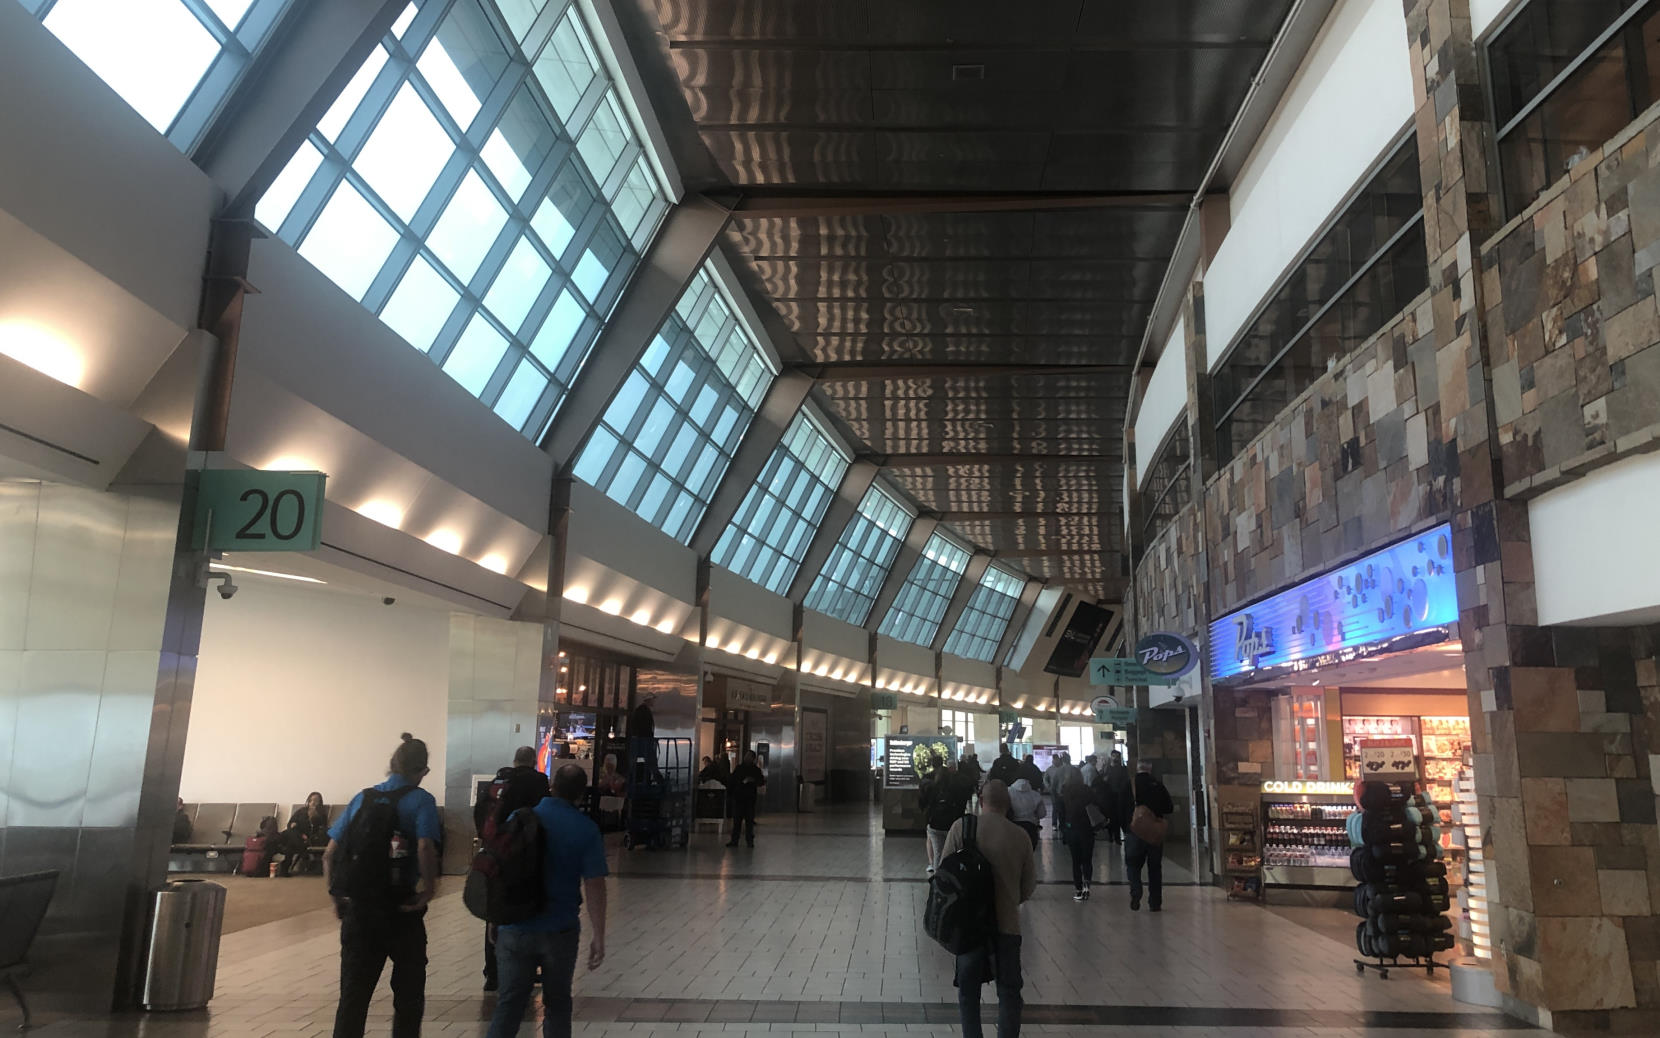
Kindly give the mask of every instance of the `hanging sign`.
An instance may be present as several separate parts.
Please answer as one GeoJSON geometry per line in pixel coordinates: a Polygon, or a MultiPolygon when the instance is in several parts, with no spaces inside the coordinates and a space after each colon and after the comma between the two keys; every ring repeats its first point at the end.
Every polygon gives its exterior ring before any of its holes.
{"type": "Polygon", "coordinates": [[[1192,642],[1182,635],[1171,632],[1153,632],[1140,639],[1134,649],[1134,660],[1152,674],[1168,679],[1178,679],[1192,670],[1198,662],[1198,652],[1192,642]]]}
{"type": "Polygon", "coordinates": [[[1089,677],[1091,685],[1121,687],[1163,685],[1174,684],[1179,678],[1154,672],[1135,659],[1121,658],[1094,658],[1089,663],[1089,677]]]}
{"type": "Polygon", "coordinates": [[[1095,710],[1096,723],[1112,725],[1115,729],[1122,729],[1137,722],[1137,708],[1109,708],[1104,710],[1095,710]]]}
{"type": "Polygon", "coordinates": [[[871,706],[874,711],[889,711],[896,710],[898,706],[897,694],[889,692],[872,692],[871,697],[871,706]]]}
{"type": "Polygon", "coordinates": [[[316,550],[321,544],[321,523],[326,475],[322,473],[251,470],[206,470],[199,473],[194,518],[194,546],[197,550],[283,552],[316,550]]]}
{"type": "Polygon", "coordinates": [[[1209,629],[1210,674],[1213,680],[1299,664],[1307,666],[1328,656],[1335,661],[1357,657],[1405,635],[1424,633],[1458,621],[1458,610],[1449,524],[1445,524],[1371,554],[1213,622],[1209,629]]]}

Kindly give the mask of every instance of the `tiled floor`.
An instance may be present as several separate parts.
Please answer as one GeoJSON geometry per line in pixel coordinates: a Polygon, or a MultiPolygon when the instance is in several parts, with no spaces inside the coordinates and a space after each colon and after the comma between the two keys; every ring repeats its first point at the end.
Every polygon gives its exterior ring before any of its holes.
{"type": "MultiPolygon", "coordinates": [[[[877,819],[862,811],[764,819],[757,849],[727,850],[714,833],[698,833],[689,852],[614,852],[608,959],[598,971],[578,973],[578,1035],[643,1037],[798,1031],[942,1037],[958,1033],[949,957],[919,931],[925,889],[921,838],[883,838],[877,819]]],[[[1188,1038],[1305,1038],[1367,1034],[1451,1036],[1462,1032],[1540,1034],[1503,1017],[1452,1001],[1445,980],[1406,974],[1356,976],[1349,947],[1274,912],[1226,902],[1215,889],[1192,885],[1187,870],[1173,861],[1165,913],[1129,913],[1121,863],[1103,844],[1098,851],[1096,897],[1083,905],[1070,900],[1070,866],[1057,844],[1039,849],[1044,883],[1024,912],[1027,1034],[1083,1038],[1152,1033],[1188,1038]]],[[[330,913],[319,910],[225,936],[216,996],[207,1012],[103,1019],[55,1019],[32,1032],[40,1038],[163,1036],[170,1038],[309,1038],[330,1034],[337,980],[337,939],[330,913]]],[[[482,1036],[492,1001],[479,990],[481,924],[466,914],[454,879],[429,915],[430,955],[426,1036],[482,1036]]],[[[384,984],[369,1033],[386,1033],[390,1011],[384,984]]]]}

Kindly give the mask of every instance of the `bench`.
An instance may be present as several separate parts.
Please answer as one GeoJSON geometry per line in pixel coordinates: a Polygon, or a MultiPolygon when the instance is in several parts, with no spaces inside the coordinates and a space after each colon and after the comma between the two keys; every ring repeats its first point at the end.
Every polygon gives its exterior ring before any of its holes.
{"type": "Polygon", "coordinates": [[[0,972],[15,998],[23,1015],[22,1029],[27,1029],[32,1023],[29,1007],[16,978],[28,974],[27,957],[54,893],[59,872],[54,870],[0,878],[0,919],[6,922],[0,929],[0,972]]]}
{"type": "MultiPolygon", "coordinates": [[[[187,804],[184,809],[193,822],[192,840],[171,845],[168,867],[169,872],[236,872],[240,866],[242,851],[247,838],[256,834],[262,818],[277,815],[277,805],[273,803],[213,803],[187,804]]],[[[287,820],[279,817],[279,825],[287,820]]]]}

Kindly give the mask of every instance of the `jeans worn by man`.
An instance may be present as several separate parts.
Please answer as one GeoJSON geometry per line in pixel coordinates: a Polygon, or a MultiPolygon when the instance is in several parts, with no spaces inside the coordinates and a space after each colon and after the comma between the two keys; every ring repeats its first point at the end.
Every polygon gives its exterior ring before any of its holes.
{"type": "Polygon", "coordinates": [[[542,1038],[568,1038],[572,1032],[572,989],[581,936],[580,912],[585,892],[592,929],[588,959],[589,969],[597,968],[604,959],[606,900],[604,878],[608,873],[604,847],[597,825],[576,807],[586,789],[586,774],[576,765],[564,765],[554,774],[552,794],[535,808],[544,839],[544,911],[524,923],[500,926],[496,943],[499,978],[499,997],[488,1031],[488,1038],[512,1038],[517,1035],[528,1005],[537,967],[542,968],[544,1007],[542,1038]]]}
{"type": "MultiPolygon", "coordinates": [[[[1025,831],[1008,819],[1010,801],[1007,788],[1000,780],[988,780],[981,791],[981,810],[976,822],[975,844],[992,867],[997,935],[986,945],[958,955],[955,974],[961,1022],[964,1038],[982,1038],[980,985],[995,980],[999,1002],[997,1038],[1018,1038],[1023,1008],[1019,906],[1035,892],[1036,872],[1031,843],[1025,831]]],[[[964,827],[960,819],[949,831],[944,851],[947,856],[963,848],[964,827]]]]}

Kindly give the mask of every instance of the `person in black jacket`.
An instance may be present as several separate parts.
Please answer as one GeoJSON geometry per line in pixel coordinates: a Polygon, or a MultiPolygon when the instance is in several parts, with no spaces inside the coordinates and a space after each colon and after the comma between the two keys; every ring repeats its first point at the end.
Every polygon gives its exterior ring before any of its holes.
{"type": "Polygon", "coordinates": [[[1074,901],[1090,900],[1096,823],[1090,810],[1099,811],[1092,789],[1082,781],[1081,776],[1074,771],[1067,779],[1060,792],[1060,821],[1061,833],[1071,856],[1075,889],[1074,901]]]}
{"type": "Polygon", "coordinates": [[[1006,744],[1000,746],[1000,753],[997,759],[991,766],[987,773],[987,779],[1001,781],[1006,785],[1010,785],[1021,777],[1020,763],[1012,754],[1010,747],[1006,744]]]}
{"type": "MultiPolygon", "coordinates": [[[[1132,912],[1139,910],[1143,892],[1142,867],[1144,863],[1147,870],[1147,894],[1150,912],[1159,912],[1162,908],[1162,843],[1153,843],[1141,838],[1126,826],[1124,837],[1125,864],[1129,875],[1132,912]]],[[[1145,806],[1158,818],[1164,819],[1173,812],[1173,802],[1167,789],[1152,773],[1152,764],[1148,761],[1140,761],[1134,783],[1134,804],[1137,808],[1145,806]]]]}
{"type": "Polygon", "coordinates": [[[280,839],[285,859],[280,875],[288,876],[297,871],[304,873],[313,859],[320,861],[321,851],[328,843],[329,811],[320,792],[314,791],[308,795],[306,802],[293,812],[280,839]]]}
{"type": "Polygon", "coordinates": [[[1106,819],[1106,831],[1108,842],[1122,843],[1134,805],[1132,778],[1120,752],[1114,751],[1110,756],[1108,764],[1102,769],[1098,781],[1098,799],[1106,819]]]}
{"type": "MultiPolygon", "coordinates": [[[[498,823],[520,808],[533,808],[550,793],[548,777],[537,769],[537,754],[534,747],[522,746],[515,751],[513,765],[499,769],[493,782],[477,797],[474,807],[475,832],[482,838],[489,823],[498,823]]],[[[486,925],[484,977],[484,991],[495,991],[498,987],[498,968],[495,946],[495,927],[486,925]]]]}
{"type": "Polygon", "coordinates": [[[929,874],[933,872],[943,857],[945,844],[952,825],[965,814],[976,787],[975,772],[968,759],[960,760],[955,771],[946,766],[935,770],[931,787],[924,803],[924,816],[929,842],[929,874]]]}
{"type": "Polygon", "coordinates": [[[728,789],[732,797],[734,813],[732,836],[726,847],[737,847],[740,828],[744,828],[748,847],[754,847],[756,810],[760,791],[766,787],[765,774],[758,765],[755,750],[745,751],[743,762],[733,770],[727,781],[728,789]]]}

